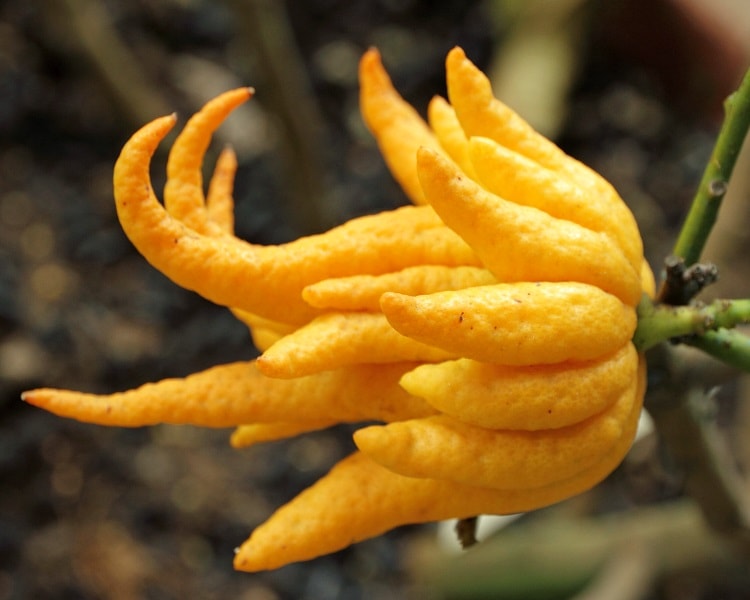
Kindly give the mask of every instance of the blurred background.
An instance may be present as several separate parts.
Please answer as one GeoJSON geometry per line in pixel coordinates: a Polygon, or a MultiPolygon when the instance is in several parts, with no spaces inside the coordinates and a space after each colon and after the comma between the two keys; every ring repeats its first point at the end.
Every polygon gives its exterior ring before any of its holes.
{"type": "MultiPolygon", "coordinates": [[[[137,255],[118,227],[112,199],[111,172],[120,147],[137,127],[157,116],[177,111],[182,122],[208,99],[234,86],[253,85],[257,97],[236,111],[216,136],[206,167],[225,143],[233,144],[241,161],[235,190],[238,235],[255,243],[278,243],[327,228],[352,217],[402,205],[406,200],[390,177],[358,114],[356,64],[364,48],[377,45],[399,91],[423,113],[432,94],[445,94],[444,56],[456,44],[491,77],[497,94],[570,153],[597,169],[615,184],[641,223],[649,259],[658,266],[669,250],[721,123],[723,98],[736,87],[750,60],[750,7],[745,0],[487,0],[463,1],[226,0],[7,0],[0,5],[0,529],[0,600],[235,598],[241,599],[542,598],[747,599],[750,595],[747,557],[709,530],[684,492],[684,478],[652,434],[640,441],[622,467],[592,493],[517,521],[464,558],[456,558],[430,527],[407,527],[330,556],[270,573],[249,575],[232,571],[233,549],[275,508],[315,480],[351,448],[350,431],[342,428],[238,452],[228,448],[228,432],[165,426],[130,430],[95,427],[57,418],[21,403],[20,391],[44,384],[106,393],[256,355],[244,327],[227,312],[172,284],[137,255]]],[[[744,159],[707,257],[720,265],[722,281],[712,295],[747,296],[748,159],[744,159]]],[[[715,398],[714,413],[734,462],[750,466],[750,412],[742,401],[745,383],[729,372],[715,398]]],[[[161,190],[168,139],[154,159],[153,182],[161,190]]]]}

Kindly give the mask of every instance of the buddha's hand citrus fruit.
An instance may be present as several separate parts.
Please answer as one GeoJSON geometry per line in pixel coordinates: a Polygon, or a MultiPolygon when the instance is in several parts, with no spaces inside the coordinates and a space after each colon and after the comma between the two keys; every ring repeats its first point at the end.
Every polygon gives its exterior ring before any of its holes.
{"type": "Polygon", "coordinates": [[[609,183],[546,139],[492,95],[489,81],[457,47],[446,58],[448,99],[433,97],[426,122],[396,91],[375,49],[364,54],[360,66],[362,114],[396,180],[415,205],[354,219],[329,231],[276,246],[253,245],[234,236],[232,186],[238,159],[229,148],[221,154],[205,195],[200,171],[213,132],[232,110],[253,95],[247,87],[221,94],[190,119],[170,151],[164,206],[156,199],[149,175],[151,155],[175,123],[174,115],[156,119],[134,134],[124,147],[113,173],[116,208],[124,231],[147,260],[175,282],[229,308],[249,329],[261,355],[257,360],[218,366],[182,379],[169,379],[117,394],[99,395],[45,388],[24,393],[25,400],[60,415],[94,423],[125,426],[180,422],[211,427],[236,427],[230,442],[237,448],[296,435],[338,423],[369,423],[353,436],[360,449],[270,517],[239,549],[234,566],[247,571],[269,569],[334,551],[402,524],[534,510],[583,492],[605,478],[623,459],[634,437],[645,389],[645,363],[631,342],[636,323],[636,306],[643,293],[654,295],[654,281],[633,216],[609,183]]]}

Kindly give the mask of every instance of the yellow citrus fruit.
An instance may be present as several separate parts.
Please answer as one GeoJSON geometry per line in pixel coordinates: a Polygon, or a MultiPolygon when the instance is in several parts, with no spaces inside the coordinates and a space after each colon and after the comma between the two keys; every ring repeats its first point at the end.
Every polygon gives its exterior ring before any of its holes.
{"type": "Polygon", "coordinates": [[[206,208],[208,219],[217,225],[220,230],[230,235],[234,233],[234,210],[233,191],[234,179],[238,164],[236,155],[232,149],[228,147],[223,149],[217,160],[213,175],[210,180],[206,200],[206,208]]]}
{"type": "Polygon", "coordinates": [[[327,428],[338,423],[334,420],[327,419],[323,420],[303,421],[283,421],[272,423],[258,423],[241,425],[231,434],[230,443],[233,448],[244,448],[262,443],[291,438],[302,434],[327,428]]]}
{"type": "Polygon", "coordinates": [[[227,243],[225,237],[204,236],[170,216],[156,199],[150,183],[149,167],[150,157],[160,141],[174,124],[174,117],[163,117],[145,126],[127,142],[115,166],[114,183],[116,205],[121,224],[129,238],[149,262],[181,286],[190,289],[219,304],[245,310],[276,321],[297,324],[305,323],[320,312],[302,301],[301,290],[308,284],[327,278],[365,273],[374,274],[392,271],[418,264],[476,265],[478,261],[469,247],[440,221],[430,207],[408,207],[356,219],[322,234],[299,239],[283,246],[259,246],[241,242],[227,243]]]}

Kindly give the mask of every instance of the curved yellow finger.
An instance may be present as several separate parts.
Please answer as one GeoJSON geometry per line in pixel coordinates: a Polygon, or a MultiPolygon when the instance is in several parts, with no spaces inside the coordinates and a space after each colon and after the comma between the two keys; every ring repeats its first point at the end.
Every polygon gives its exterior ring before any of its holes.
{"type": "Polygon", "coordinates": [[[435,134],[441,146],[463,171],[470,177],[476,180],[476,174],[469,153],[469,141],[460,124],[453,108],[445,99],[439,96],[434,96],[428,105],[428,123],[435,134]]]}
{"type": "Polygon", "coordinates": [[[478,267],[453,267],[442,265],[421,265],[382,275],[357,275],[348,277],[323,280],[310,285],[303,289],[302,296],[305,301],[317,308],[351,311],[379,311],[380,296],[384,293],[390,291],[411,295],[416,295],[496,283],[496,279],[488,270],[478,267]]]}
{"type": "Polygon", "coordinates": [[[252,97],[254,89],[245,87],[226,92],[209,101],[201,110],[192,116],[176,139],[170,151],[167,163],[167,179],[164,189],[164,204],[168,213],[189,227],[201,233],[220,233],[224,231],[209,220],[203,189],[202,166],[204,157],[214,132],[225,119],[232,110],[252,97]]]}
{"type": "Polygon", "coordinates": [[[209,221],[215,223],[222,232],[232,235],[234,234],[234,209],[233,190],[234,180],[238,164],[236,154],[232,148],[227,147],[222,150],[217,160],[213,174],[210,180],[206,197],[206,210],[209,221]]]}
{"type": "Polygon", "coordinates": [[[445,226],[430,207],[406,207],[353,220],[322,234],[299,239],[283,246],[259,246],[237,241],[233,238],[204,236],[170,216],[155,197],[150,181],[149,168],[150,158],[159,142],[174,125],[174,115],[157,119],[140,130],[127,142],[115,166],[114,187],[117,212],[124,231],[136,247],[151,264],[179,285],[197,292],[215,303],[245,310],[276,321],[297,324],[305,323],[320,312],[302,301],[301,291],[306,285],[322,279],[364,273],[376,274],[396,270],[417,264],[477,264],[477,258],[465,242],[445,226]]]}
{"type": "Polygon", "coordinates": [[[406,361],[426,361],[431,362],[457,358],[455,354],[416,341],[400,334],[391,327],[385,317],[381,313],[352,312],[348,313],[330,313],[320,316],[281,339],[265,351],[257,360],[258,368],[269,377],[280,378],[293,378],[350,365],[365,363],[386,363],[406,361]]]}
{"type": "Polygon", "coordinates": [[[439,415],[389,424],[371,426],[354,432],[354,440],[358,449],[386,468],[404,476],[442,479],[494,489],[521,489],[536,488],[569,478],[593,466],[617,444],[633,405],[637,380],[633,376],[628,387],[614,404],[600,413],[573,425],[555,429],[533,431],[495,430],[463,423],[447,415],[439,415]]]}
{"type": "Polygon", "coordinates": [[[435,364],[423,364],[401,377],[401,384],[410,394],[423,398],[439,411],[469,424],[492,429],[508,429],[532,431],[570,426],[601,412],[617,400],[635,377],[638,359],[634,346],[629,342],[613,354],[590,362],[567,362],[549,365],[533,365],[525,367],[511,367],[463,359],[435,364]]]}
{"type": "Polygon", "coordinates": [[[410,363],[383,365],[362,365],[290,380],[272,379],[263,375],[252,362],[239,362],[214,367],[187,377],[167,379],[124,392],[101,395],[46,388],[24,392],[23,400],[58,415],[96,424],[126,427],[135,427],[160,423],[201,425],[208,427],[227,427],[258,422],[300,421],[329,420],[352,422],[367,420],[389,421],[434,414],[434,410],[422,399],[410,395],[397,384],[402,374],[417,365],[410,363]]]}
{"type": "Polygon", "coordinates": [[[472,137],[468,144],[468,153],[477,175],[476,179],[490,192],[515,203],[537,208],[554,217],[571,221],[597,232],[606,233],[615,241],[633,267],[639,270],[643,254],[643,247],[634,217],[623,201],[616,201],[575,185],[572,181],[505,147],[488,138],[482,137],[472,137]]]}
{"type": "Polygon", "coordinates": [[[638,380],[638,392],[623,434],[615,447],[594,466],[568,479],[538,488],[519,490],[494,490],[442,480],[405,477],[389,471],[361,453],[355,453],[337,464],[329,473],[278,510],[243,543],[234,557],[235,569],[251,572],[277,568],[286,564],[307,560],[336,551],[357,542],[374,537],[398,526],[457,518],[465,518],[483,514],[510,514],[538,509],[579,494],[595,486],[618,466],[629,449],[636,431],[645,384],[645,368],[640,368],[638,380]]]}
{"type": "Polygon", "coordinates": [[[635,307],[641,296],[640,273],[633,268],[615,242],[607,235],[589,230],[575,223],[554,217],[536,208],[515,204],[490,193],[464,175],[454,164],[428,149],[418,151],[418,167],[421,183],[429,202],[445,223],[459,234],[475,251],[486,267],[501,281],[579,281],[591,284],[617,296],[625,303],[635,307]]]}
{"type": "Polygon", "coordinates": [[[292,438],[302,434],[327,428],[337,424],[335,420],[315,420],[311,421],[283,421],[272,423],[258,423],[241,425],[237,427],[230,437],[230,445],[234,448],[245,448],[258,444],[292,438]]]}
{"type": "Polygon", "coordinates": [[[616,204],[621,202],[619,196],[609,182],[587,166],[563,152],[558,146],[537,132],[515,112],[493,96],[491,81],[466,56],[462,49],[453,47],[446,59],[446,74],[449,99],[467,136],[481,136],[490,138],[502,145],[529,158],[544,167],[563,174],[577,185],[594,194],[598,194],[616,204]]]}
{"type": "Polygon", "coordinates": [[[388,292],[381,297],[381,310],[395,330],[410,338],[445,350],[459,356],[496,364],[521,366],[592,360],[612,354],[631,339],[636,326],[635,310],[621,302],[615,297],[591,285],[575,282],[546,282],[538,283],[520,282],[512,284],[498,284],[412,297],[388,292]]]}
{"type": "Polygon", "coordinates": [[[416,170],[416,150],[423,145],[442,152],[439,143],[433,133],[415,109],[401,97],[394,87],[382,64],[379,52],[375,49],[369,49],[361,58],[359,68],[360,94],[360,108],[363,119],[368,128],[376,139],[382,154],[392,174],[414,204],[426,204],[419,182],[416,170]]]}

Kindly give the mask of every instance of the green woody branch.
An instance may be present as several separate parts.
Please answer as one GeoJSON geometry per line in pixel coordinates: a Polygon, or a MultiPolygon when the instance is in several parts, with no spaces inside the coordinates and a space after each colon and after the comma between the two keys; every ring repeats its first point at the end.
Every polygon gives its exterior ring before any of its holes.
{"type": "MultiPolygon", "coordinates": [[[[640,352],[644,351],[661,342],[689,336],[703,336],[707,333],[722,329],[730,329],[739,324],[750,323],[750,300],[717,300],[706,306],[683,306],[655,305],[645,297],[638,308],[639,324],[632,340],[640,352]]],[[[750,367],[750,361],[745,363],[745,368],[750,367]]],[[[711,347],[719,345],[715,341],[711,347]]],[[[698,342],[692,344],[698,346],[698,342]]]]}
{"type": "Polygon", "coordinates": [[[682,258],[688,266],[698,261],[710,232],[716,220],[721,203],[726,192],[733,169],[750,125],[750,71],[748,71],[736,92],[729,96],[725,103],[725,117],[714,148],[705,170],[692,204],[673,251],[674,256],[682,258]]]}

